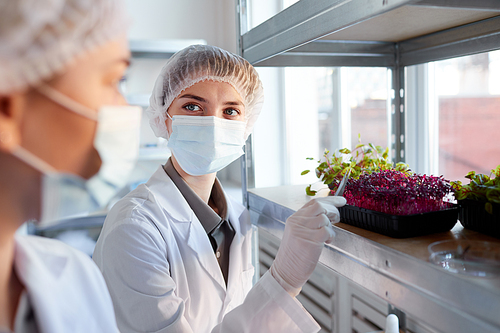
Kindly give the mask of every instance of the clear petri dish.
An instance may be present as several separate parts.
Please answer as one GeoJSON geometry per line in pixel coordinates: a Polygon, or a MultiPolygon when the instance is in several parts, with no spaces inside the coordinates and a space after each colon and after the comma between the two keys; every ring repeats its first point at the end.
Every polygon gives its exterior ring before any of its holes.
{"type": "Polygon", "coordinates": [[[428,247],[430,254],[429,261],[451,272],[473,276],[482,277],[500,277],[500,243],[484,241],[454,240],[447,240],[432,243],[428,247]]]}

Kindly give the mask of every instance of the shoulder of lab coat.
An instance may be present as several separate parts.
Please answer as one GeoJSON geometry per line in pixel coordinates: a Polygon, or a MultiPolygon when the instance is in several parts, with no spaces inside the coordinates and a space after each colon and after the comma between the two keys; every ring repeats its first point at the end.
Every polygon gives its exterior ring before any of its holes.
{"type": "Polygon", "coordinates": [[[38,327],[41,332],[118,332],[112,302],[104,280],[97,267],[87,255],[57,240],[34,236],[16,235],[15,262],[16,272],[26,288],[30,302],[34,310],[38,327]]]}
{"type": "MultiPolygon", "coordinates": [[[[196,216],[166,173],[160,167],[146,184],[140,186],[116,204],[109,213],[96,246],[93,258],[102,271],[114,302],[119,327],[122,332],[138,332],[146,330],[158,332],[191,332],[199,322],[213,321],[212,332],[317,332],[320,328],[299,303],[294,299],[269,275],[265,275],[254,288],[243,287],[245,294],[251,289],[246,298],[242,296],[239,304],[225,314],[217,313],[218,318],[209,318],[194,310],[200,306],[193,304],[192,298],[184,299],[178,295],[189,294],[184,281],[179,286],[171,276],[177,269],[175,265],[193,265],[187,259],[195,254],[213,280],[223,279],[214,256],[211,263],[202,253],[213,253],[209,241],[202,239],[205,233],[200,223],[191,223],[197,220],[196,216]],[[179,241],[187,243],[179,257],[171,257],[172,262],[166,257],[174,255],[168,246],[179,241]],[[183,239],[174,238],[171,228],[176,228],[175,236],[183,239]]],[[[230,219],[236,232],[233,244],[242,244],[242,237],[249,236],[251,227],[248,211],[240,204],[228,200],[230,219]]],[[[246,255],[241,254],[242,258],[236,256],[230,267],[237,261],[244,276],[250,282],[253,269],[249,260],[244,263],[246,255]]],[[[219,286],[206,279],[204,291],[216,298],[218,291],[210,289],[219,286]]],[[[201,276],[186,276],[182,279],[200,280],[201,276]]],[[[245,251],[244,246],[235,251],[245,251]]]]}

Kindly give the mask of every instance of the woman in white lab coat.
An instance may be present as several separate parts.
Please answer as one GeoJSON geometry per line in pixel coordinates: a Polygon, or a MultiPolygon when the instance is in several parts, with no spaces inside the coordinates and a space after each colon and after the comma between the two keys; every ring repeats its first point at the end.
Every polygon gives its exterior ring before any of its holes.
{"type": "Polygon", "coordinates": [[[162,69],[150,100],[150,122],[157,135],[167,139],[172,155],[165,165],[159,167],[146,184],[141,185],[120,201],[109,212],[95,249],[93,258],[101,270],[110,291],[121,332],[316,332],[320,328],[295,298],[316,265],[325,241],[332,241],[333,231],[330,222],[339,220],[337,207],[346,203],[342,197],[313,200],[288,219],[280,249],[271,269],[252,288],[251,231],[248,210],[226,196],[215,173],[243,154],[242,148],[259,114],[263,100],[262,87],[256,71],[246,60],[216,47],[195,45],[176,53],[162,69]]]}
{"type": "Polygon", "coordinates": [[[99,169],[101,161],[93,143],[97,125],[101,126],[102,106],[125,104],[116,86],[128,65],[129,52],[124,34],[127,24],[121,1],[109,0],[64,0],[58,1],[38,0],[0,1],[0,266],[0,332],[63,332],[118,332],[112,303],[103,278],[98,269],[88,256],[58,241],[40,237],[22,235],[15,232],[25,221],[36,220],[41,224],[52,221],[59,199],[54,187],[65,175],[81,181],[94,175],[99,169]]]}

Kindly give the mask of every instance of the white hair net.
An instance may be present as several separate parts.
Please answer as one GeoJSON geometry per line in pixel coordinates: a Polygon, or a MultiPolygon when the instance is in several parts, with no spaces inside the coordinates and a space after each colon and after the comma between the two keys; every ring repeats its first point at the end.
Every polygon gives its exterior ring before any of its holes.
{"type": "Polygon", "coordinates": [[[228,83],[238,92],[245,106],[245,120],[246,124],[245,139],[249,136],[262,108],[264,98],[262,85],[257,72],[248,61],[239,56],[214,46],[200,45],[192,45],[173,55],[163,67],[156,81],[150,100],[150,105],[146,111],[150,120],[150,124],[156,136],[168,139],[168,134],[165,122],[167,111],[173,100],[184,90],[199,82],[209,80],[228,83]]]}
{"type": "Polygon", "coordinates": [[[31,85],[35,85],[42,80],[47,79],[60,72],[78,56],[126,32],[129,20],[125,13],[125,4],[120,0],[0,0],[0,93],[8,93],[26,88],[31,85]]]}

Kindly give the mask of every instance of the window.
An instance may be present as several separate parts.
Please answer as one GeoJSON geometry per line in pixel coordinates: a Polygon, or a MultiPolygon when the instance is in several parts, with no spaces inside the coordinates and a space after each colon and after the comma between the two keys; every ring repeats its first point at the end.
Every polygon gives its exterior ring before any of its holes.
{"type": "Polygon", "coordinates": [[[465,180],[463,176],[472,170],[487,174],[500,163],[500,99],[500,52],[496,51],[437,62],[434,65],[437,94],[439,133],[438,147],[439,151],[438,171],[447,178],[465,180]]]}
{"type": "Polygon", "coordinates": [[[249,30],[264,22],[272,17],[281,11],[289,7],[300,0],[242,0],[243,6],[246,2],[248,16],[247,14],[248,30],[249,30]]]}
{"type": "Polygon", "coordinates": [[[303,177],[301,171],[308,169],[313,170],[326,149],[332,152],[343,147],[352,148],[358,143],[358,133],[363,143],[370,143],[388,147],[388,124],[387,103],[389,71],[385,68],[360,68],[354,67],[336,68],[314,67],[289,67],[287,68],[258,68],[265,87],[266,101],[262,115],[257,124],[254,134],[255,187],[313,183],[318,181],[313,172],[303,177]],[[311,156],[315,161],[305,160],[311,156]]]}
{"type": "MultiPolygon", "coordinates": [[[[388,147],[391,129],[387,106],[391,71],[386,68],[342,67],[329,68],[321,67],[289,67],[285,68],[258,68],[264,83],[266,101],[262,115],[258,122],[254,134],[255,187],[315,183],[317,179],[313,172],[305,176],[300,175],[303,170],[315,168],[325,149],[332,151],[345,147],[352,148],[357,144],[360,133],[362,143],[371,143],[384,147],[388,147]],[[313,157],[315,161],[307,161],[306,157],[313,157]]],[[[442,175],[451,180],[465,180],[464,176],[471,170],[487,174],[500,163],[500,51],[486,53],[420,65],[406,68],[406,161],[415,172],[442,175]]]]}

